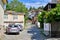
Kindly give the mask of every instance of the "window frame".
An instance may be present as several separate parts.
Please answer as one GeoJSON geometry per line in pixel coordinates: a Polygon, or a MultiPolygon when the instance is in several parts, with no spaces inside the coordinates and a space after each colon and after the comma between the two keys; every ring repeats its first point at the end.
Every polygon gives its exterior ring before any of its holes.
{"type": "Polygon", "coordinates": [[[17,20],[18,19],[18,15],[13,15],[13,20],[17,20]]]}
{"type": "Polygon", "coordinates": [[[8,19],[8,15],[6,14],[4,14],[4,19],[8,19]]]}

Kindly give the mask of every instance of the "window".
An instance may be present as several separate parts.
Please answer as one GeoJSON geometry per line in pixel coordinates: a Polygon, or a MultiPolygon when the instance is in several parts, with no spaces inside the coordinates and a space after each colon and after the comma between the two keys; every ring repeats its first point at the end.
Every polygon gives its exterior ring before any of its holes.
{"type": "Polygon", "coordinates": [[[14,27],[18,27],[18,25],[14,25],[14,27]]]}
{"type": "Polygon", "coordinates": [[[13,15],[13,20],[18,19],[18,16],[17,15],[13,15]]]}
{"type": "Polygon", "coordinates": [[[4,15],[4,19],[8,19],[8,15],[4,15]]]}

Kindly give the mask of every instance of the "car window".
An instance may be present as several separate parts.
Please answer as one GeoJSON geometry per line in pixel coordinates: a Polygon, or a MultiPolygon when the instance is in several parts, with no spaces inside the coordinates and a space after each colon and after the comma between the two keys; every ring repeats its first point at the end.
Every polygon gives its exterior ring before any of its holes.
{"type": "Polygon", "coordinates": [[[16,25],[14,25],[14,27],[19,27],[16,25]]]}
{"type": "Polygon", "coordinates": [[[22,25],[18,25],[21,27],[22,27],[22,25]]]}
{"type": "Polygon", "coordinates": [[[12,27],[12,25],[9,25],[9,27],[12,27]]]}

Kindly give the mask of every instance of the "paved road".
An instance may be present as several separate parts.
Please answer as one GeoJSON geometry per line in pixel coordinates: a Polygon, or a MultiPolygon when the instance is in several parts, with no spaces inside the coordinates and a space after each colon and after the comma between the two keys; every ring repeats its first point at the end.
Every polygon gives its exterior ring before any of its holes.
{"type": "Polygon", "coordinates": [[[11,34],[13,35],[8,35],[4,34],[5,36],[3,40],[43,40],[47,38],[43,35],[42,35],[40,31],[42,30],[38,29],[35,25],[31,25],[29,26],[24,30],[22,32],[21,31],[19,35],[15,35],[11,34]]]}

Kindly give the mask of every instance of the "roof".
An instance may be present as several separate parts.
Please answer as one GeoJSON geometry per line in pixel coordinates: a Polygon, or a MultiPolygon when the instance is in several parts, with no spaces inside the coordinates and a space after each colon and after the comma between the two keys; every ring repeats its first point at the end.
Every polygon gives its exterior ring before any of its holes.
{"type": "Polygon", "coordinates": [[[28,12],[42,12],[44,10],[40,9],[37,9],[39,10],[32,10],[28,12]]]}
{"type": "Polygon", "coordinates": [[[18,15],[24,15],[24,13],[12,11],[5,11],[4,15],[5,14],[6,14],[9,15],[7,14],[18,15]]]}
{"type": "Polygon", "coordinates": [[[4,23],[23,23],[23,21],[4,21],[4,23]]]}
{"type": "Polygon", "coordinates": [[[2,1],[5,5],[8,1],[6,0],[2,0],[2,1]]]}
{"type": "Polygon", "coordinates": [[[44,10],[48,10],[48,5],[51,5],[51,8],[55,8],[57,3],[48,3],[44,8],[44,10]]]}

